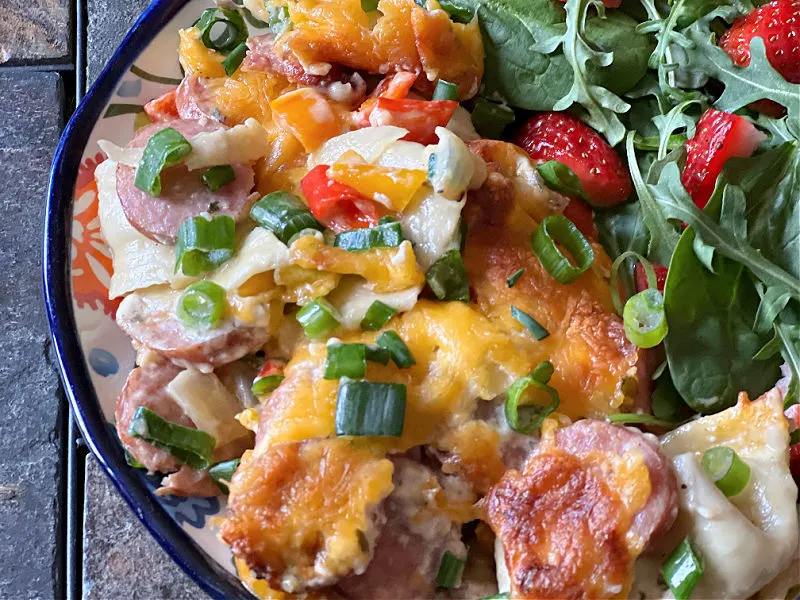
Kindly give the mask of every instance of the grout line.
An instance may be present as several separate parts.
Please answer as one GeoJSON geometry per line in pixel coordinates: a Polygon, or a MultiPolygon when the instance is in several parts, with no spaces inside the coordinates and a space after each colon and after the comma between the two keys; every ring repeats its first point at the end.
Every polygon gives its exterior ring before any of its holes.
{"type": "Polygon", "coordinates": [[[24,64],[16,65],[0,64],[0,74],[18,72],[45,72],[52,71],[69,73],[74,70],[73,64],[49,63],[43,63],[39,64],[24,64]]]}

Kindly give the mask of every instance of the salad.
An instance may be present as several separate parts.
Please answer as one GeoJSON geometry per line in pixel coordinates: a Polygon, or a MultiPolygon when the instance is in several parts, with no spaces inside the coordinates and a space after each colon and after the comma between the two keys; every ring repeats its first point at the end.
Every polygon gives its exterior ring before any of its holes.
{"type": "Polygon", "coordinates": [[[157,494],[228,497],[218,536],[231,549],[241,579],[260,598],[796,598],[800,593],[798,494],[800,455],[800,4],[795,0],[604,0],[244,0],[207,9],[176,41],[184,77],[178,87],[151,101],[126,147],[100,142],[107,159],[96,169],[101,227],[114,262],[109,297],[121,300],[115,318],[137,350],[137,362],[116,402],[116,429],[131,466],[164,476],[157,494]]]}

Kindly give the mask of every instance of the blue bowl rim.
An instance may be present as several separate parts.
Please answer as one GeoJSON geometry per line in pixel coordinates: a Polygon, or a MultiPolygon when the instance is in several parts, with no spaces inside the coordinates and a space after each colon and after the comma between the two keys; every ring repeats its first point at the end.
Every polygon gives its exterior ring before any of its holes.
{"type": "Polygon", "coordinates": [[[62,380],[76,420],[88,446],[127,504],[167,553],[206,593],[219,600],[237,599],[252,600],[252,596],[235,576],[224,569],[197,545],[156,500],[140,475],[127,465],[120,445],[108,427],[92,383],[82,352],[73,311],[70,278],[70,257],[74,187],[83,153],[93,128],[121,79],[134,61],[150,42],[155,32],[160,31],[190,0],[154,0],[134,24],[68,122],[57,147],[49,180],[44,228],[42,273],[45,304],[50,331],[62,380]]]}

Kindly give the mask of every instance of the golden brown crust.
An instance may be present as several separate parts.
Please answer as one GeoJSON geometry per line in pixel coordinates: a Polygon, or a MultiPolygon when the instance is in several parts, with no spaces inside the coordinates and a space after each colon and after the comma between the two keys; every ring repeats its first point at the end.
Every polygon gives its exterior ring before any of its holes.
{"type": "Polygon", "coordinates": [[[392,463],[367,449],[360,448],[341,438],[277,444],[258,452],[246,454],[230,485],[229,515],[221,527],[222,538],[256,575],[263,578],[273,587],[294,591],[327,585],[356,568],[365,566],[370,557],[370,548],[363,542],[370,528],[373,508],[391,492],[392,463]]]}
{"type": "Polygon", "coordinates": [[[486,502],[489,523],[502,541],[511,581],[511,598],[553,598],[564,599],[616,597],[627,588],[632,562],[625,540],[628,521],[621,502],[597,475],[574,456],[556,450],[532,458],[526,466],[525,474],[510,470],[487,497],[486,502]]]}

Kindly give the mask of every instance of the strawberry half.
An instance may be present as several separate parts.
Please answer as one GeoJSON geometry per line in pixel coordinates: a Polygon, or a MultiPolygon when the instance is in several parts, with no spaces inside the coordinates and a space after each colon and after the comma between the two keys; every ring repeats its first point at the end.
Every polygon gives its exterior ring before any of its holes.
{"type": "MultiPolygon", "coordinates": [[[[721,37],[719,45],[731,58],[735,65],[748,66],[751,60],[750,43],[754,37],[759,37],[764,41],[768,62],[790,83],[800,83],[800,5],[797,0],[772,0],[735,21],[728,32],[721,37]]],[[[773,101],[766,100],[753,103],[751,107],[774,116],[785,114],[785,109],[773,101]]]]}
{"type": "Polygon", "coordinates": [[[727,160],[732,157],[749,157],[766,137],[747,120],[737,115],[709,108],[701,117],[697,124],[695,135],[686,142],[687,160],[681,178],[682,184],[699,208],[704,208],[713,192],[717,178],[727,160]]]}
{"type": "MultiPolygon", "coordinates": [[[[656,277],[656,286],[659,292],[663,294],[665,287],[666,280],[668,272],[668,268],[658,263],[651,263],[656,277]]],[[[640,292],[648,288],[647,276],[644,268],[641,263],[637,262],[634,268],[634,273],[636,289],[640,292]]]]}
{"type": "Polygon", "coordinates": [[[556,160],[568,166],[577,176],[586,195],[594,205],[602,207],[613,206],[625,200],[632,192],[632,186],[628,172],[617,154],[601,135],[585,124],[578,118],[567,113],[555,112],[546,112],[534,116],[523,125],[514,141],[525,150],[532,158],[546,161],[556,160]]]}

